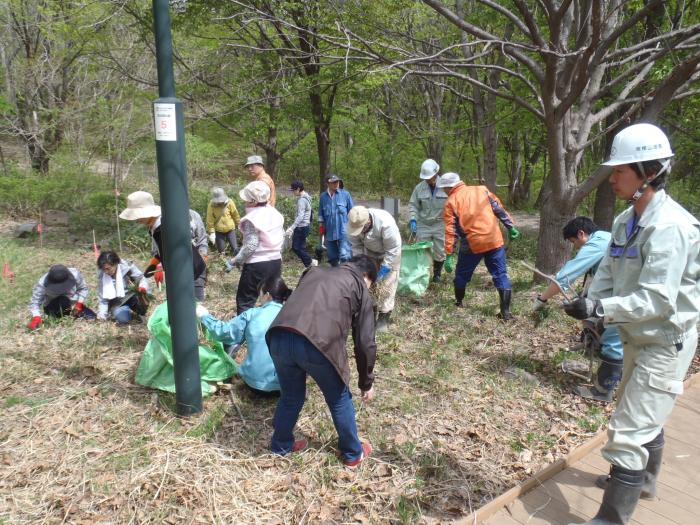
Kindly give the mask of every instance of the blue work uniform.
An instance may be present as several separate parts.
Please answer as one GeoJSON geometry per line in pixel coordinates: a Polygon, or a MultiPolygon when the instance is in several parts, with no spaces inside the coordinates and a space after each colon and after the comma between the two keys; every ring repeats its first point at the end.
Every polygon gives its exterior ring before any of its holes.
{"type": "MultiPolygon", "coordinates": [[[[591,234],[588,241],[581,247],[575,257],[566,263],[554,277],[563,289],[568,291],[575,280],[590,271],[594,275],[601,261],[605,255],[611,239],[611,233],[599,230],[591,234]]],[[[601,338],[601,353],[603,357],[615,360],[623,360],[623,346],[616,326],[607,326],[604,331],[601,338]]]]}
{"type": "Polygon", "coordinates": [[[352,255],[352,249],[346,233],[349,212],[354,206],[352,198],[349,192],[340,188],[331,196],[327,190],[320,195],[318,222],[324,224],[325,230],[325,242],[329,263],[334,266],[342,262],[348,261],[352,255]]]}
{"type": "Polygon", "coordinates": [[[269,301],[262,306],[249,309],[227,322],[221,321],[210,315],[206,315],[201,318],[201,322],[215,339],[226,345],[240,344],[246,341],[248,348],[246,357],[239,369],[239,374],[246,384],[255,389],[268,392],[281,390],[275,368],[265,338],[265,334],[272,323],[277,316],[283,305],[274,301],[269,301]]]}

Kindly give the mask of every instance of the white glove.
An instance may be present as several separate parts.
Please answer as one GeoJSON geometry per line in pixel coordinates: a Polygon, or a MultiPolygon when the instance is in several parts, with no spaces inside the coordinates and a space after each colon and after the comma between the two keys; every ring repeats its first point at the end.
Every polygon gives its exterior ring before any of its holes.
{"type": "Polygon", "coordinates": [[[213,232],[209,234],[209,240],[212,245],[214,245],[215,244],[216,236],[214,232],[213,232]]]}
{"type": "Polygon", "coordinates": [[[533,312],[538,312],[545,309],[547,305],[547,300],[545,300],[541,299],[539,295],[534,299],[533,304],[533,312]]]}
{"type": "Polygon", "coordinates": [[[196,315],[198,319],[200,319],[205,316],[209,315],[209,311],[200,303],[198,302],[196,305],[196,315]]]}
{"type": "Polygon", "coordinates": [[[290,226],[285,232],[286,236],[291,237],[293,234],[294,228],[290,226]]]}

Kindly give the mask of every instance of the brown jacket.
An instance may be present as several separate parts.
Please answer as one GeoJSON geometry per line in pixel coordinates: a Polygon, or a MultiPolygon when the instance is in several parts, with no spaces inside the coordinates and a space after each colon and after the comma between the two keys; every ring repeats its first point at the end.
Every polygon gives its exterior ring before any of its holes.
{"type": "Polygon", "coordinates": [[[374,304],[360,271],[353,264],[345,263],[336,268],[312,267],[303,274],[297,287],[287,300],[267,332],[266,338],[269,346],[271,330],[285,330],[299,334],[307,338],[333,365],[344,382],[348,385],[350,378],[350,371],[346,346],[348,332],[352,329],[355,359],[359,377],[358,386],[363,391],[369,390],[373,383],[374,377],[373,371],[376,355],[374,310],[374,304]]]}

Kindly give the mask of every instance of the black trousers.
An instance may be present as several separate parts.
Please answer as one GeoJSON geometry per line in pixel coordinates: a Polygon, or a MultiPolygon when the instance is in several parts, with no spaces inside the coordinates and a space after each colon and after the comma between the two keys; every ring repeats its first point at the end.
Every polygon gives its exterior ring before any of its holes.
{"type": "MultiPolygon", "coordinates": [[[[44,306],[44,312],[47,316],[58,317],[70,316],[73,308],[72,302],[68,296],[58,296],[44,306]]],[[[92,320],[96,319],[96,315],[94,311],[85,306],[82,312],[77,317],[84,317],[87,319],[92,320]]]]}
{"type": "Polygon", "coordinates": [[[255,306],[259,293],[259,288],[262,283],[270,277],[281,275],[281,259],[270,261],[266,261],[244,264],[241,272],[236,295],[237,316],[255,306]]]}

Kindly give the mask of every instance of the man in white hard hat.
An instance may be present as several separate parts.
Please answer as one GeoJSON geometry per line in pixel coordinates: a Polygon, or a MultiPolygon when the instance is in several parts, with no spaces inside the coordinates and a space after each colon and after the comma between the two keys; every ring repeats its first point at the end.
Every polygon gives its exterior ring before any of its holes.
{"type": "Polygon", "coordinates": [[[409,201],[409,227],[412,233],[416,233],[416,242],[423,242],[431,241],[433,245],[432,249],[433,259],[433,281],[439,283],[445,258],[445,231],[443,219],[444,206],[447,200],[447,194],[437,186],[439,167],[438,163],[432,159],[427,159],[422,164],[419,176],[421,181],[414,189],[409,201]]]}
{"type": "Polygon", "coordinates": [[[608,442],[601,453],[611,464],[610,475],[599,478],[597,485],[605,487],[602,506],[589,525],[628,524],[640,497],[654,499],[664,443],[663,427],[671,412],[676,399],[683,391],[683,380],[696,352],[698,338],[696,325],[700,319],[700,222],[666,194],[664,188],[673,153],[664,131],[651,124],[635,124],[624,129],[615,136],[609,160],[603,164],[614,168],[609,180],[615,195],[631,204],[614,222],[610,246],[599,267],[586,297],[577,299],[564,306],[566,313],[577,319],[602,318],[606,326],[617,326],[624,346],[623,371],[617,407],[608,424],[608,442]]]}
{"type": "MultiPolygon", "coordinates": [[[[152,240],[152,258],[144,273],[148,277],[154,274],[159,263],[166,271],[163,255],[163,243],[161,227],[161,206],[155,205],[153,197],[150,193],[143,191],[138,191],[127,195],[127,208],[123,210],[119,217],[125,220],[134,220],[148,227],[152,240]]],[[[207,273],[206,260],[208,253],[207,235],[201,216],[194,210],[189,209],[194,279],[194,295],[197,300],[204,300],[207,273]]]]}
{"type": "Polygon", "coordinates": [[[355,206],[349,211],[348,218],[347,233],[351,244],[353,257],[360,255],[367,255],[377,264],[378,268],[375,292],[378,314],[376,328],[376,332],[384,332],[388,331],[389,318],[394,306],[400,268],[401,252],[402,241],[398,227],[392,215],[385,210],[355,206]]]}
{"type": "Polygon", "coordinates": [[[268,202],[270,206],[275,207],[276,203],[276,193],[275,184],[272,178],[266,173],[262,157],[258,155],[248,156],[245,166],[247,169],[252,181],[261,181],[266,183],[270,189],[270,196],[268,202]]]}

